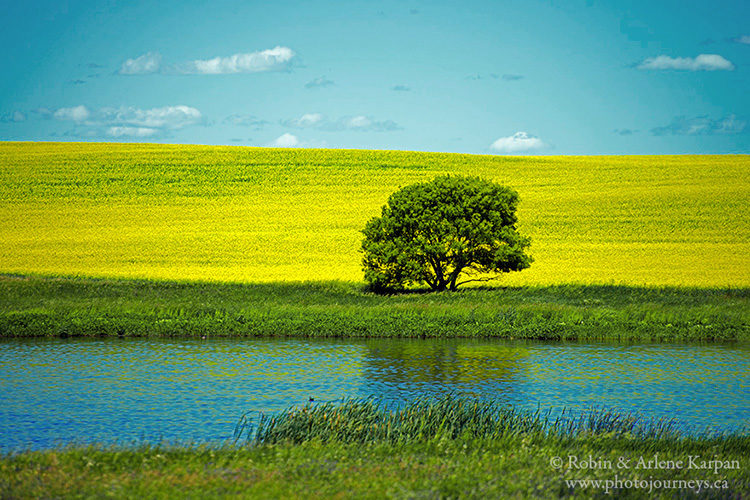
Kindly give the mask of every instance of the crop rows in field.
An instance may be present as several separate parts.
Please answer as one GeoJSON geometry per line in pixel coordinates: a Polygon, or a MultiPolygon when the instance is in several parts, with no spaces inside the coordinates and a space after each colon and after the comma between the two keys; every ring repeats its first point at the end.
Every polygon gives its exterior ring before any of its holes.
{"type": "Polygon", "coordinates": [[[382,151],[274,149],[203,146],[71,143],[0,143],[0,272],[255,282],[325,280],[362,281],[359,248],[361,229],[398,187],[446,173],[478,175],[514,187],[520,194],[519,229],[532,237],[531,253],[536,260],[530,269],[503,277],[502,284],[613,283],[642,285],[745,286],[750,285],[750,157],[746,156],[679,156],[513,157],[382,151]]]}

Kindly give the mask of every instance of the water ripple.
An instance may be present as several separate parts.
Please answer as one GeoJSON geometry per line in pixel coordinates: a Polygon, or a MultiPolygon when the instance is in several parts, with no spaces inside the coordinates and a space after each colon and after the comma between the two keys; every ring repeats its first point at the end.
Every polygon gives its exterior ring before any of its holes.
{"type": "Polygon", "coordinates": [[[4,430],[0,437],[0,449],[45,448],[72,442],[129,443],[143,441],[221,441],[229,438],[240,415],[249,410],[272,412],[309,400],[328,401],[348,397],[374,396],[394,406],[419,396],[449,392],[489,398],[524,408],[584,409],[603,407],[655,417],[675,417],[687,428],[729,430],[746,426],[750,418],[750,345],[628,345],[459,340],[400,340],[334,341],[285,339],[239,340],[103,339],[0,341],[0,421],[4,430]]]}

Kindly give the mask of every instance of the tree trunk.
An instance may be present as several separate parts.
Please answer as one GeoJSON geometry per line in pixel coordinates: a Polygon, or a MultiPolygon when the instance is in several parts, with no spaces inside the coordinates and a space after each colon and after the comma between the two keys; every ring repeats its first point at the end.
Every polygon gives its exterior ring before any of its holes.
{"type": "Polygon", "coordinates": [[[457,289],[457,279],[462,270],[464,266],[457,266],[451,274],[450,277],[450,290],[452,291],[456,291],[457,289]]]}
{"type": "Polygon", "coordinates": [[[435,275],[435,281],[434,285],[431,285],[434,291],[443,291],[447,288],[448,282],[445,278],[442,266],[438,263],[433,262],[432,264],[435,275]]]}

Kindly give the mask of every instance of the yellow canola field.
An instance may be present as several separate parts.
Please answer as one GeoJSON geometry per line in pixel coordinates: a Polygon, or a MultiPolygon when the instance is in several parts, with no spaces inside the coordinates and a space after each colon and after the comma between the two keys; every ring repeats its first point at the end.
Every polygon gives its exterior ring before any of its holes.
{"type": "Polygon", "coordinates": [[[505,276],[499,284],[611,283],[616,284],[750,287],[750,157],[746,155],[704,156],[566,156],[512,157],[390,151],[277,149],[178,145],[86,143],[0,143],[0,272],[247,282],[330,280],[362,281],[359,248],[363,226],[399,187],[447,173],[478,175],[513,187],[520,193],[519,229],[532,237],[531,252],[535,259],[530,269],[505,276]]]}

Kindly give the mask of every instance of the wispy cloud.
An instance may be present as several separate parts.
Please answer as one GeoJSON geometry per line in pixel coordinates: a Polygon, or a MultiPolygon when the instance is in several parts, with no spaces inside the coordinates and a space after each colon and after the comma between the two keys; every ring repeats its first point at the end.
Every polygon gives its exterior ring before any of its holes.
{"type": "Polygon", "coordinates": [[[59,108],[51,114],[56,120],[72,122],[79,127],[83,127],[78,133],[83,135],[92,136],[102,134],[114,137],[149,137],[201,123],[203,117],[199,110],[185,105],[169,106],[147,109],[142,109],[133,107],[103,108],[92,110],[83,105],[73,107],[59,108]]]}
{"type": "Polygon", "coordinates": [[[490,149],[502,153],[515,153],[542,149],[546,146],[539,138],[531,135],[526,132],[520,131],[511,136],[503,137],[498,139],[490,145],[490,149]]]}
{"type": "Polygon", "coordinates": [[[733,42],[741,44],[750,45],[750,35],[742,35],[732,39],[733,42]]]}
{"type": "Polygon", "coordinates": [[[107,123],[119,124],[138,127],[143,127],[165,129],[179,129],[189,125],[194,125],[200,123],[202,119],[202,114],[195,108],[184,105],[179,105],[175,106],[169,106],[147,109],[143,109],[131,107],[109,108],[102,108],[98,113],[102,120],[107,123]]]}
{"type": "Polygon", "coordinates": [[[223,124],[228,125],[240,126],[247,127],[251,127],[258,130],[271,122],[261,119],[253,115],[239,114],[233,114],[226,117],[222,122],[223,124]]]}
{"type": "Polygon", "coordinates": [[[298,118],[290,119],[281,121],[281,124],[286,127],[303,129],[308,128],[331,132],[336,131],[348,131],[379,132],[401,130],[401,127],[395,122],[391,120],[376,120],[371,117],[363,115],[342,117],[336,120],[332,120],[319,113],[305,114],[298,118]]]}
{"type": "Polygon", "coordinates": [[[515,81],[523,79],[524,77],[523,75],[513,74],[507,74],[499,75],[495,73],[483,74],[476,73],[478,74],[468,75],[465,79],[478,81],[479,80],[485,80],[490,79],[495,80],[500,79],[507,81],[515,81]]]}
{"type": "Polygon", "coordinates": [[[162,57],[159,53],[153,52],[149,52],[136,58],[128,59],[122,63],[118,73],[122,75],[139,75],[152,74],[157,72],[160,70],[162,57]]]}
{"type": "Polygon", "coordinates": [[[53,118],[54,112],[54,110],[46,107],[40,107],[32,110],[32,114],[33,113],[39,116],[44,119],[49,119],[53,118]]]}
{"type": "Polygon", "coordinates": [[[390,90],[402,92],[407,92],[411,91],[411,88],[409,86],[403,85],[396,85],[390,88],[392,89],[390,90]]]}
{"type": "Polygon", "coordinates": [[[22,122],[26,121],[27,117],[25,113],[20,111],[17,110],[0,115],[0,122],[5,123],[15,123],[22,122]]]}
{"type": "Polygon", "coordinates": [[[160,134],[160,129],[145,127],[114,126],[107,128],[106,133],[108,136],[115,137],[121,137],[125,136],[136,137],[148,137],[160,134]]]}
{"type": "Polygon", "coordinates": [[[341,127],[346,130],[371,131],[376,131],[380,132],[387,131],[394,131],[403,129],[397,123],[391,120],[377,121],[369,117],[359,115],[361,116],[345,117],[337,121],[337,127],[341,127]]]}
{"type": "Polygon", "coordinates": [[[325,76],[321,76],[310,81],[305,84],[305,88],[311,89],[312,88],[324,87],[333,86],[335,82],[328,80],[325,76]]]}
{"type": "Polygon", "coordinates": [[[615,129],[613,132],[618,135],[623,136],[629,136],[639,131],[635,130],[626,128],[621,128],[623,129],[615,129]]]}
{"type": "Polygon", "coordinates": [[[500,78],[500,76],[494,73],[486,74],[481,74],[477,73],[477,74],[470,75],[466,77],[466,79],[471,80],[481,80],[490,78],[491,79],[496,79],[500,78]]]}
{"type": "MultiPolygon", "coordinates": [[[[247,53],[239,53],[225,57],[217,57],[210,59],[198,59],[175,65],[162,65],[162,56],[156,52],[149,52],[138,57],[125,60],[118,69],[118,74],[125,75],[142,75],[158,73],[199,74],[209,75],[282,71],[288,69],[295,54],[289,47],[277,46],[271,49],[247,53]]],[[[308,84],[314,87],[317,80],[321,80],[317,86],[325,86],[333,83],[321,77],[308,84]]],[[[97,65],[94,66],[90,64],[89,67],[101,67],[97,65]]]]}
{"type": "Polygon", "coordinates": [[[695,71],[733,70],[734,66],[731,62],[719,55],[715,54],[701,54],[693,58],[688,57],[684,58],[679,57],[675,58],[663,55],[646,59],[636,67],[639,69],[648,70],[672,70],[695,71]]]}
{"type": "Polygon", "coordinates": [[[293,128],[312,128],[317,127],[327,122],[326,121],[323,115],[319,113],[309,113],[301,116],[302,117],[291,119],[285,120],[281,122],[282,125],[293,128]]]}
{"type": "Polygon", "coordinates": [[[691,118],[680,116],[676,117],[667,125],[651,129],[651,133],[656,136],[675,135],[694,135],[737,134],[743,132],[746,127],[746,121],[737,118],[735,115],[730,115],[719,119],[712,119],[707,116],[702,116],[691,118]]]}
{"type": "Polygon", "coordinates": [[[186,74],[205,74],[209,75],[247,73],[275,71],[282,71],[288,69],[290,63],[295,56],[294,52],[288,47],[277,46],[272,49],[249,53],[240,53],[225,57],[217,57],[205,60],[195,60],[177,67],[178,72],[186,74]]]}
{"type": "Polygon", "coordinates": [[[391,131],[400,130],[401,128],[398,124],[391,120],[377,121],[369,117],[360,115],[361,116],[347,117],[339,119],[334,125],[334,129],[368,131],[376,131],[380,132],[385,131],[391,131]]]}
{"type": "Polygon", "coordinates": [[[58,120],[79,122],[83,122],[89,119],[91,115],[91,113],[87,107],[83,105],[72,107],[65,107],[57,109],[53,114],[53,117],[58,120]]]}

